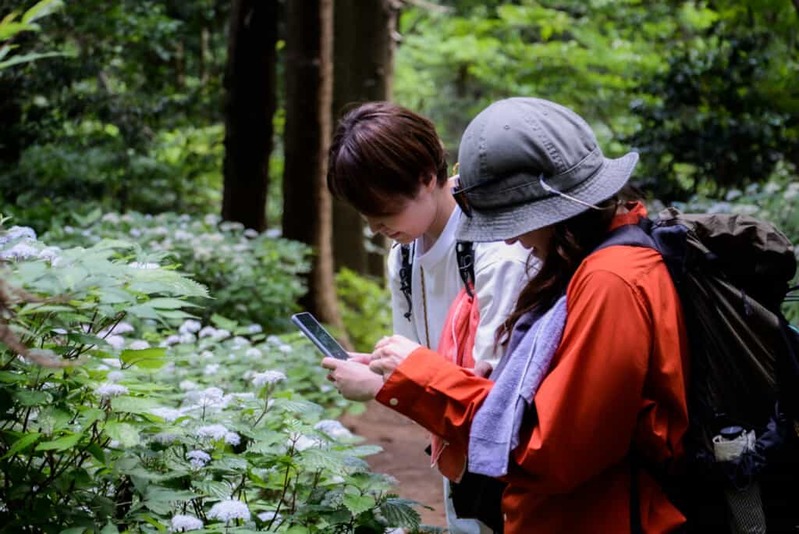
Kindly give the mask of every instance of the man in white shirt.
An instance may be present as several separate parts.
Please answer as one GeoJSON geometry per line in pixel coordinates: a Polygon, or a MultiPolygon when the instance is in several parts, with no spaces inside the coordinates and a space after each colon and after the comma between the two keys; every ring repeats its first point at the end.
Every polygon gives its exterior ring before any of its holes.
{"type": "MultiPolygon", "coordinates": [[[[396,242],[388,257],[388,276],[391,293],[394,332],[434,349],[438,346],[450,307],[464,286],[460,273],[456,251],[455,229],[462,214],[451,193],[444,150],[433,124],[427,119],[404,108],[385,102],[363,104],[346,115],[339,122],[331,145],[327,186],[334,195],[347,201],[364,216],[372,231],[382,233],[396,242]],[[408,245],[408,261],[402,260],[401,245],[408,245]],[[400,270],[410,267],[410,276],[403,280],[400,270]]],[[[528,254],[522,247],[496,243],[474,243],[474,285],[480,315],[471,356],[478,374],[487,375],[502,355],[502,349],[495,341],[495,332],[513,308],[520,290],[532,274],[527,264],[528,254]]],[[[324,360],[324,365],[331,370],[330,377],[344,397],[367,401],[371,398],[347,396],[351,385],[372,382],[371,392],[377,393],[383,380],[361,363],[324,360]]],[[[487,533],[492,531],[477,520],[457,518],[449,497],[450,483],[444,478],[445,505],[449,532],[460,534],[487,533]]]]}

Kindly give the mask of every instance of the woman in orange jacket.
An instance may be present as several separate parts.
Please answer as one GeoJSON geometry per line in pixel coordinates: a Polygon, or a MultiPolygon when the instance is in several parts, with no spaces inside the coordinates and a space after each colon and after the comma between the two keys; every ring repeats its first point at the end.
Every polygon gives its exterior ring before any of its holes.
{"type": "MultiPolygon", "coordinates": [[[[464,214],[456,233],[461,240],[519,242],[543,263],[538,276],[523,289],[512,312],[497,333],[498,342],[508,343],[507,354],[488,380],[437,357],[426,348],[397,335],[379,341],[371,355],[370,368],[385,378],[375,398],[455,445],[468,450],[468,470],[498,477],[508,483],[501,502],[506,533],[667,532],[680,528],[685,519],[641,463],[664,465],[680,457],[687,418],[685,391],[687,341],[678,297],[661,255],[649,248],[619,245],[600,246],[614,228],[637,222],[647,214],[642,204],[620,198],[638,159],[634,152],[617,159],[605,158],[590,127],[575,112],[549,101],[532,98],[512,98],[493,103],[469,123],[459,149],[460,183],[454,194],[464,214]]],[[[324,359],[332,380],[344,379],[339,367],[358,363],[324,359]]],[[[353,384],[339,383],[337,387],[352,394],[353,384]]]]}

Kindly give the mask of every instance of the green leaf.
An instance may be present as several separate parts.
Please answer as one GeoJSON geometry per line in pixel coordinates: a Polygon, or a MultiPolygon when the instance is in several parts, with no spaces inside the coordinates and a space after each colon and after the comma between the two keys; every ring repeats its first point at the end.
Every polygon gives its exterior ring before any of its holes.
{"type": "Polygon", "coordinates": [[[141,441],[139,433],[135,426],[130,424],[112,421],[107,423],[104,429],[104,433],[110,438],[119,442],[125,448],[134,446],[139,444],[141,441]]]}
{"type": "Polygon", "coordinates": [[[205,495],[221,499],[226,499],[230,497],[232,489],[230,483],[204,478],[197,480],[193,480],[192,485],[196,490],[205,495]]]}
{"type": "Polygon", "coordinates": [[[0,69],[2,69],[15,65],[50,57],[64,56],[64,53],[56,52],[48,52],[46,53],[31,53],[13,56],[12,58],[2,62],[0,62],[0,69]]]}
{"type": "Polygon", "coordinates": [[[26,382],[27,380],[26,376],[20,373],[14,372],[4,371],[0,371],[0,383],[17,384],[21,384],[26,382]]]}
{"type": "Polygon", "coordinates": [[[104,465],[106,462],[105,451],[98,444],[93,442],[87,447],[87,451],[97,460],[104,465]]]}
{"type": "Polygon", "coordinates": [[[70,449],[76,446],[84,435],[81,433],[73,433],[54,440],[40,443],[36,448],[37,451],[51,450],[60,451],[70,449]]]}
{"type": "Polygon", "coordinates": [[[114,411],[138,414],[149,414],[155,408],[159,407],[160,405],[158,401],[154,399],[148,399],[139,397],[122,396],[116,397],[111,400],[111,406],[114,411]]]}
{"type": "Polygon", "coordinates": [[[23,23],[27,24],[39,19],[52,13],[63,5],[62,0],[42,0],[27,10],[21,19],[23,23]]]}
{"type": "Polygon", "coordinates": [[[288,412],[306,415],[321,414],[323,410],[323,408],[317,404],[309,401],[301,400],[292,400],[281,398],[274,398],[274,408],[284,410],[288,412]]]}
{"type": "Polygon", "coordinates": [[[5,455],[0,458],[1,460],[14,455],[22,451],[38,441],[42,434],[35,432],[31,433],[25,434],[14,442],[5,455]]]}
{"type": "Polygon", "coordinates": [[[185,302],[178,299],[170,298],[153,298],[146,302],[151,306],[156,309],[179,309],[185,307],[198,307],[198,305],[193,303],[185,302]]]}
{"type": "Polygon", "coordinates": [[[232,331],[238,327],[238,323],[234,321],[222,316],[218,314],[213,314],[211,317],[211,321],[214,326],[230,331],[232,331]]]}
{"type": "Polygon", "coordinates": [[[49,392],[41,391],[19,390],[14,393],[14,397],[20,405],[28,407],[44,405],[52,402],[52,397],[49,392]]]}
{"type": "Polygon", "coordinates": [[[309,448],[301,452],[301,457],[298,463],[304,468],[310,471],[319,471],[324,470],[339,474],[344,474],[347,470],[347,466],[344,460],[337,454],[330,451],[321,450],[316,448],[309,448]]]}
{"type": "Polygon", "coordinates": [[[369,495],[365,495],[345,494],[343,497],[343,503],[352,514],[356,516],[374,507],[376,503],[375,498],[369,495]]]}
{"type": "Polygon", "coordinates": [[[137,350],[126,349],[122,351],[120,355],[120,360],[127,365],[134,365],[141,368],[148,369],[156,369],[161,367],[166,363],[164,357],[166,354],[166,348],[162,347],[156,347],[137,350]]]}
{"type": "Polygon", "coordinates": [[[131,284],[130,289],[134,291],[141,291],[147,293],[164,293],[180,297],[208,297],[208,292],[205,287],[176,272],[163,269],[137,269],[132,268],[134,279],[131,284]]]}
{"type": "Polygon", "coordinates": [[[386,520],[387,524],[397,527],[409,529],[413,530],[419,527],[421,520],[421,515],[410,505],[417,503],[405,499],[395,498],[388,498],[379,508],[380,512],[386,520]]]}
{"type": "Polygon", "coordinates": [[[29,26],[21,23],[11,22],[10,16],[14,14],[11,14],[5,18],[0,25],[0,40],[4,41],[21,32],[38,30],[38,28],[29,26]]]}

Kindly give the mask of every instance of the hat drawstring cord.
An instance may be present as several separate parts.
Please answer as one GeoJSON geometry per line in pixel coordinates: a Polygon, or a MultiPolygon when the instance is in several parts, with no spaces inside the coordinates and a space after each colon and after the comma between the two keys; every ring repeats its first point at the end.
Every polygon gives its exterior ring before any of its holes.
{"type": "Polygon", "coordinates": [[[571,201],[575,202],[588,208],[600,211],[603,209],[600,207],[577,198],[569,195],[558,190],[545,183],[543,172],[539,177],[539,182],[542,188],[549,193],[555,194],[564,198],[571,201]]]}

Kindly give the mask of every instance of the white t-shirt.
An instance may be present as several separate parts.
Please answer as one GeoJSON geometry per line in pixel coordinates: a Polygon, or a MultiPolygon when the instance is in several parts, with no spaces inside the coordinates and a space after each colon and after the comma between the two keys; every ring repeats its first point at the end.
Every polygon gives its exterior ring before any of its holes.
{"type": "MultiPolygon", "coordinates": [[[[408,310],[407,299],[400,289],[401,254],[399,245],[391,247],[388,258],[388,275],[391,294],[394,332],[433,349],[437,347],[450,305],[464,286],[459,273],[455,248],[455,230],[462,215],[460,208],[456,206],[438,240],[427,250],[423,250],[422,237],[411,243],[412,277],[412,313],[410,321],[403,316],[408,310]]],[[[476,334],[473,357],[475,361],[488,361],[494,366],[502,354],[495,352],[495,331],[512,310],[520,291],[529,279],[526,268],[529,252],[517,243],[511,246],[501,242],[475,242],[473,246],[475,261],[475,286],[480,312],[480,325],[476,334]]]]}

